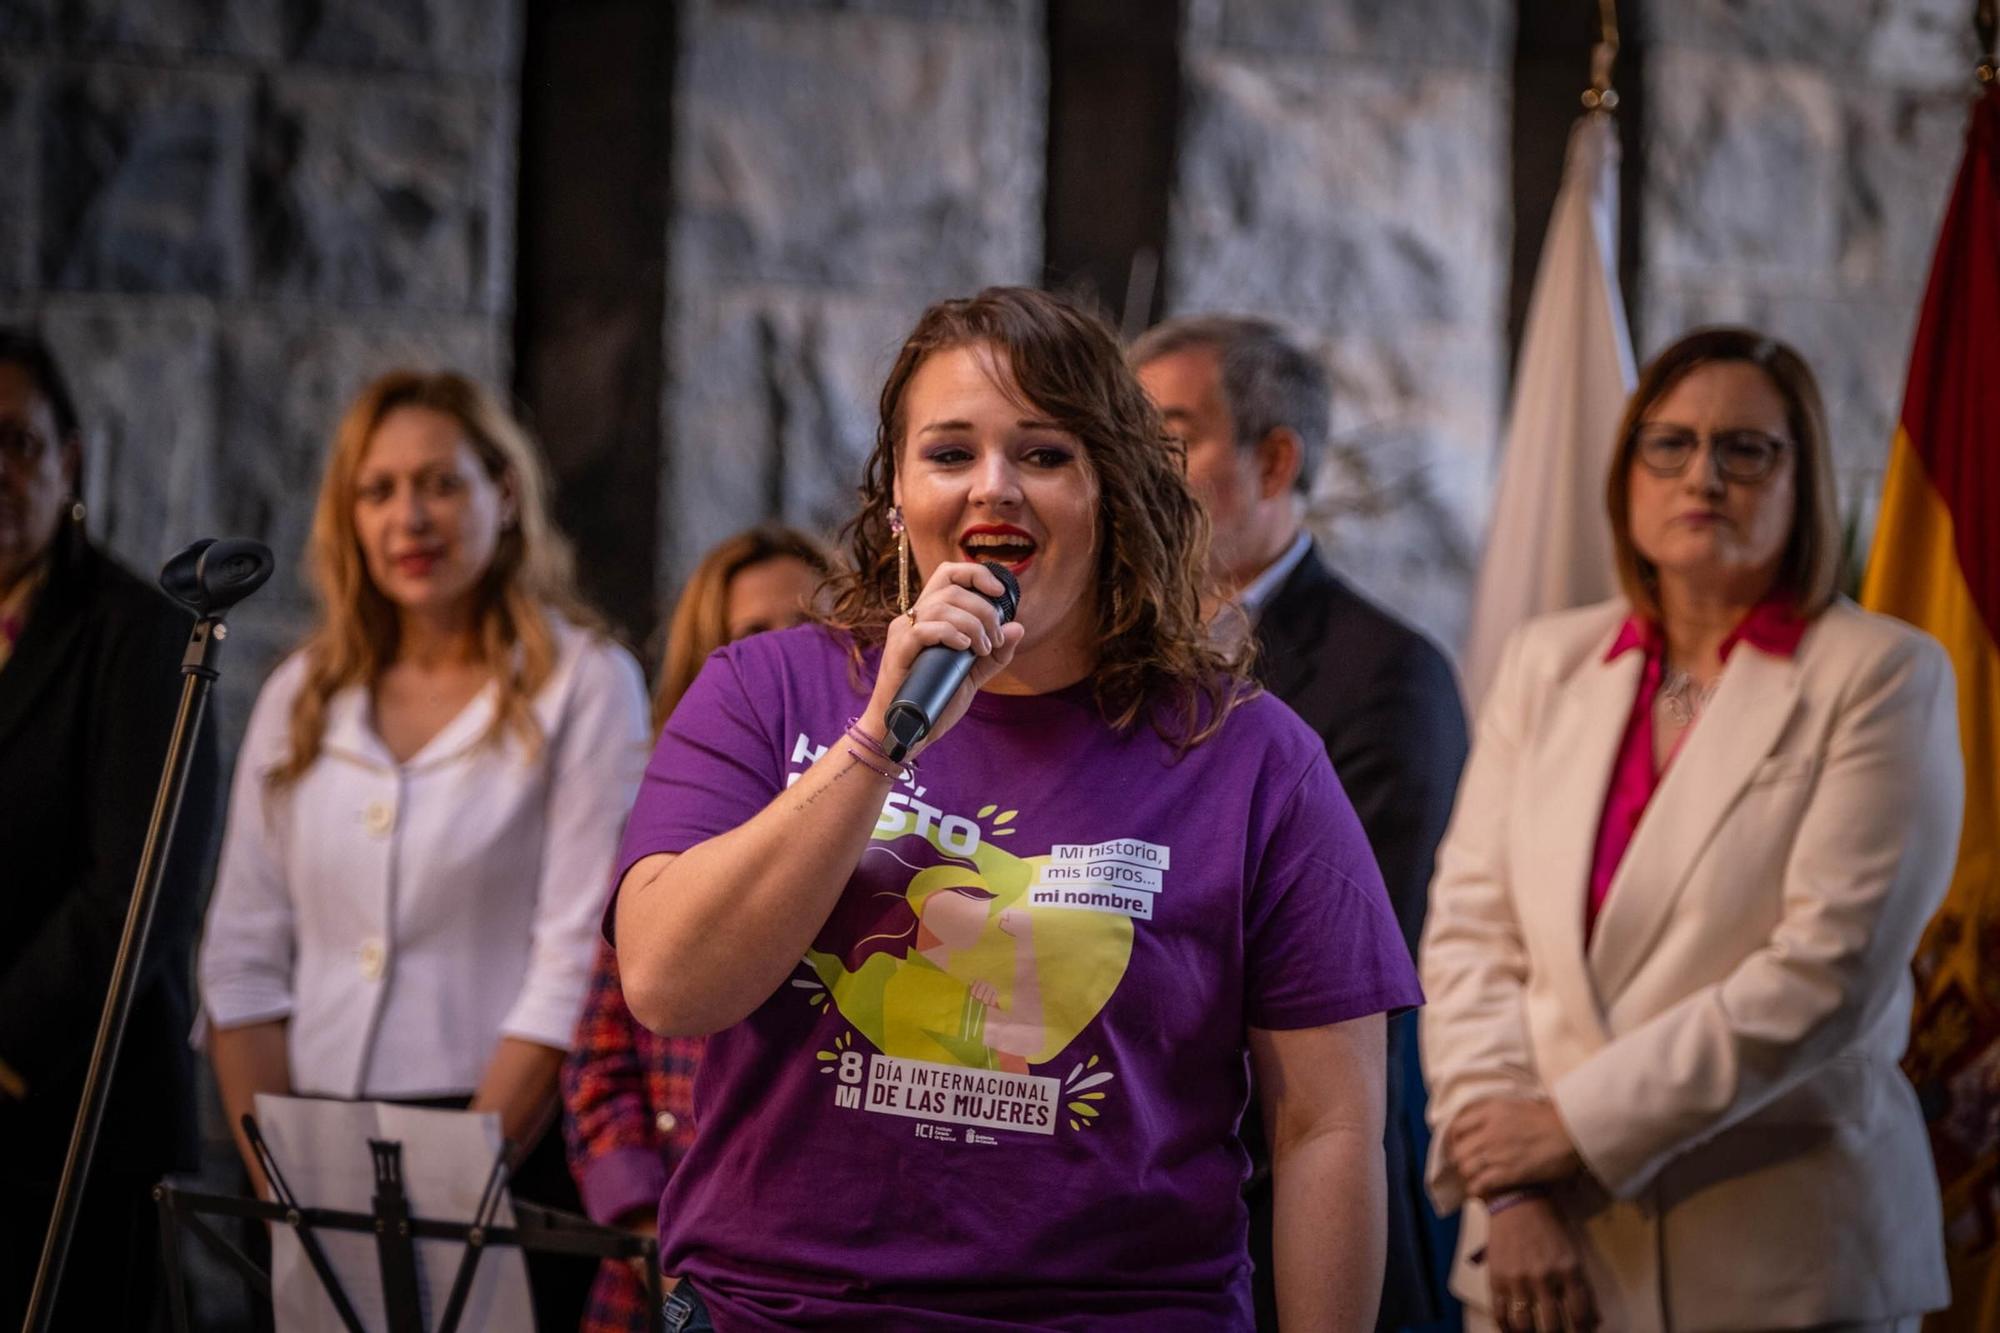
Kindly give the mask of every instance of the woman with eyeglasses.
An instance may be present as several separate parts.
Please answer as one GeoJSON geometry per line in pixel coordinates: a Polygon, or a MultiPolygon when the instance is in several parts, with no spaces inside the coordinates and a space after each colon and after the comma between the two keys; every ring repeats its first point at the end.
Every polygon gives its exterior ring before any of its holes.
{"type": "Polygon", "coordinates": [[[1623,598],[1532,622],[1514,637],[1488,700],[1437,869],[1420,963],[1429,1001],[1420,1026],[1435,1130],[1429,1182],[1441,1208],[1466,1208],[1452,1288],[1468,1303],[1468,1326],[1509,1329],[1903,1328],[1948,1299],[1939,1203],[1922,1115],[1898,1064],[1908,1036],[1913,948],[1951,875],[1964,795],[1951,665],[1933,639],[1838,597],[1840,538],[1821,399],[1808,367],[1792,349],[1746,329],[1714,328],[1683,336],[1646,367],[1623,419],[1606,499],[1623,598]]]}

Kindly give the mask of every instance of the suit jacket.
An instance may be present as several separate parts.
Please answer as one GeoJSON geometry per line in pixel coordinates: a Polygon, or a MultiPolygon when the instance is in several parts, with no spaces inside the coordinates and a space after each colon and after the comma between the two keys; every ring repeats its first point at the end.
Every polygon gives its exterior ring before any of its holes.
{"type": "MultiPolygon", "coordinates": [[[[193,621],[190,616],[65,527],[22,636],[0,673],[0,1058],[22,1075],[30,1091],[23,1102],[0,1097],[0,1181],[51,1182],[60,1174],[181,692],[179,665],[193,621]]],[[[95,1154],[96,1169],[156,1175],[192,1163],[194,1135],[189,961],[201,879],[212,844],[216,805],[216,759],[211,726],[203,725],[95,1154]]]]}
{"type": "MultiPolygon", "coordinates": [[[[1940,646],[1912,628],[1840,602],[1816,619],[1790,660],[1742,647],[1656,790],[1624,856],[1587,946],[1583,910],[1599,818],[1642,666],[1639,653],[1604,659],[1627,608],[1609,603],[1532,622],[1508,646],[1440,860],[1422,958],[1429,1003],[1421,1023],[1433,1125],[1439,1131],[1472,1102],[1495,1094],[1551,1097],[1588,1171],[1555,1195],[1585,1241],[1586,1267],[1608,1330],[1713,1330],[1895,1320],[1944,1304],[1948,1296],[1935,1177],[1918,1102],[1896,1063],[1906,1043],[1912,998],[1908,961],[1952,873],[1964,794],[1951,669],[1940,646]]],[[[1485,1242],[1486,1214],[1470,1203],[1452,1288],[1471,1304],[1487,1306],[1486,1280],[1466,1257],[1485,1242]]],[[[1429,1182],[1441,1208],[1465,1197],[1439,1139],[1433,1148],[1429,1182]]]]}
{"type": "MultiPolygon", "coordinates": [[[[1313,548],[1279,587],[1258,619],[1259,672],[1269,691],[1292,708],[1319,736],[1367,835],[1407,942],[1414,951],[1425,916],[1426,890],[1467,751],[1467,726],[1449,661],[1427,638],[1358,595],[1337,577],[1313,548]]],[[[1413,1016],[1391,1019],[1387,1106],[1388,1253],[1378,1326],[1389,1330],[1438,1318],[1446,1299],[1435,1276],[1439,1270],[1423,1193],[1422,1100],[1415,1073],[1413,1016]]],[[[1260,1328],[1275,1328],[1269,1244],[1271,1197],[1267,1179],[1252,1187],[1249,1197],[1260,1328]]],[[[1260,1164],[1265,1158],[1255,1114],[1245,1117],[1246,1139],[1260,1164]]]]}

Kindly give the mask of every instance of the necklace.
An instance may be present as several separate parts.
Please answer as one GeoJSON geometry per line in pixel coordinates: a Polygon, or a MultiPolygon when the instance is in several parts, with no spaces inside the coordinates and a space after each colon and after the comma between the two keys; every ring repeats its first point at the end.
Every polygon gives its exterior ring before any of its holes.
{"type": "Polygon", "coordinates": [[[1688,672],[1679,667],[1668,665],[1665,671],[1657,695],[1666,705],[1670,718],[1682,729],[1691,726],[1713,697],[1720,683],[1720,674],[1703,686],[1697,688],[1688,672]]]}

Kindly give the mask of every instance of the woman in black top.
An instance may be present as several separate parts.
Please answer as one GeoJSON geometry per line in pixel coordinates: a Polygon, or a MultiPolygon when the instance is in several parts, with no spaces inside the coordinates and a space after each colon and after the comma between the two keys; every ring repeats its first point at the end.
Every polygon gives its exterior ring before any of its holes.
{"type": "MultiPolygon", "coordinates": [[[[37,337],[0,328],[0,1327],[17,1327],[28,1301],[174,718],[191,617],[89,542],[78,495],[83,448],[76,411],[53,357],[37,337]]],[[[62,1328],[143,1328],[159,1300],[158,1223],[149,1189],[161,1174],[190,1164],[194,1148],[188,959],[198,913],[199,878],[214,827],[216,772],[212,734],[201,736],[55,1314],[62,1328]]]]}

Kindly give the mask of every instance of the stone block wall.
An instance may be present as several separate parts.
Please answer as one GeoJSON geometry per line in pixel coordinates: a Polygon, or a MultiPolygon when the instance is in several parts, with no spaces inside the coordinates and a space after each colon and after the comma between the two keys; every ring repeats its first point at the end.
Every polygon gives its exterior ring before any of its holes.
{"type": "Polygon", "coordinates": [[[343,405],[370,376],[394,364],[452,365],[504,385],[510,337],[519,18],[514,0],[11,0],[0,1],[0,321],[39,323],[69,371],[86,422],[86,496],[92,533],[144,574],[194,537],[228,534],[264,539],[279,557],[273,584],[239,612],[218,706],[232,738],[259,681],[308,622],[300,562],[325,445],[343,405]]]}
{"type": "Polygon", "coordinates": [[[903,336],[926,303],[993,283],[1035,282],[1040,268],[1046,89],[1043,13],[1037,0],[692,0],[681,10],[671,197],[660,588],[669,597],[702,551],[736,529],[767,514],[826,529],[850,514],[861,461],[873,443],[876,395],[903,336]]]}
{"type": "MultiPolygon", "coordinates": [[[[40,321],[74,370],[89,423],[92,528],[141,568],[195,535],[229,530],[263,537],[280,555],[279,581],[243,617],[225,716],[306,620],[298,566],[322,449],[340,406],[367,376],[393,361],[452,364],[504,381],[510,360],[521,0],[0,0],[0,318],[40,321]]],[[[846,515],[883,373],[915,313],[935,297],[1040,276],[1047,98],[1046,14],[1039,0],[685,0],[676,19],[658,549],[645,552],[664,598],[708,544],[768,513],[823,527],[846,515]]],[[[1505,329],[1513,6],[1504,0],[1182,0],[1180,17],[1185,98],[1166,267],[1170,311],[1250,308],[1286,316],[1322,338],[1336,376],[1336,446],[1315,497],[1313,524],[1355,580],[1455,646],[1483,526],[1509,371],[1505,329]]],[[[1800,344],[1826,381],[1847,500],[1867,515],[1898,404],[1914,313],[1962,133],[1973,51],[1961,0],[1658,1],[1627,6],[1626,23],[1645,32],[1650,118],[1645,190],[1637,340],[1642,355],[1694,322],[1748,319],[1800,344]]]]}
{"type": "Polygon", "coordinates": [[[1509,175],[1507,130],[1514,8],[1502,0],[1408,0],[1395,4],[1327,4],[1317,0],[1186,0],[1184,39],[1186,101],[1167,262],[1170,314],[1225,310],[1276,315],[1324,341],[1335,379],[1334,444],[1315,493],[1312,524],[1341,567],[1363,587],[1455,646],[1485,517],[1487,467],[1504,404],[1509,175]]]}
{"type": "Polygon", "coordinates": [[[1651,128],[1647,144],[1641,328],[1635,346],[1642,359],[1688,328],[1714,322],[1747,322],[1796,345],[1814,367],[1826,396],[1845,509],[1869,532],[1902,395],[1914,327],[1943,211],[1963,148],[1976,56],[1968,5],[1956,0],[1799,0],[1783,5],[1754,5],[1735,0],[1656,0],[1645,12],[1651,28],[1651,128]]]}

